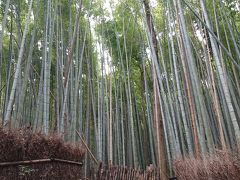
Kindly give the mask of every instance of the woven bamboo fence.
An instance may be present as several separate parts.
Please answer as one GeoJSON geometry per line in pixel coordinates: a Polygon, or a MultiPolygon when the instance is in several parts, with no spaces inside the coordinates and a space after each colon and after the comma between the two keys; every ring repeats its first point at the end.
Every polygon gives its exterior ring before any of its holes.
{"type": "Polygon", "coordinates": [[[78,162],[71,161],[59,159],[41,159],[37,160],[20,161],[12,162],[6,162],[0,163],[0,179],[3,180],[7,180],[11,179],[16,180],[21,180],[48,179],[55,180],[59,179],[64,180],[76,180],[81,178],[82,176],[82,163],[78,162]]]}
{"type": "Polygon", "coordinates": [[[27,180],[44,179],[75,180],[82,178],[82,171],[83,169],[82,164],[84,157],[85,153],[85,149],[79,146],[73,144],[65,143],[62,138],[56,135],[49,136],[39,133],[34,133],[27,129],[14,130],[10,131],[0,128],[0,180],[27,180]]]}
{"type": "Polygon", "coordinates": [[[100,180],[159,180],[160,178],[160,173],[159,169],[152,166],[147,167],[144,171],[139,169],[129,168],[131,167],[116,166],[102,167],[101,164],[96,175],[95,179],[100,180]]]}

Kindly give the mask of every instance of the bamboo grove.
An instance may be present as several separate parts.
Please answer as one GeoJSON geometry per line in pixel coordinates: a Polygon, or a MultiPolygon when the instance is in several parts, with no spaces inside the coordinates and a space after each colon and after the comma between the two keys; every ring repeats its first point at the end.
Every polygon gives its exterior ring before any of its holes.
{"type": "MultiPolygon", "coordinates": [[[[172,161],[179,156],[187,157],[204,158],[205,154],[214,153],[216,149],[235,149],[240,142],[240,31],[240,5],[238,1],[230,0],[117,0],[21,0],[0,0],[0,7],[0,119],[4,128],[17,128],[29,126],[35,131],[40,131],[48,134],[56,132],[62,134],[66,141],[76,142],[80,141],[76,133],[76,129],[84,136],[86,142],[97,159],[107,164],[124,165],[143,168],[150,164],[160,167],[162,176],[172,172],[172,161]]],[[[88,170],[91,161],[87,158],[88,170]]]]}

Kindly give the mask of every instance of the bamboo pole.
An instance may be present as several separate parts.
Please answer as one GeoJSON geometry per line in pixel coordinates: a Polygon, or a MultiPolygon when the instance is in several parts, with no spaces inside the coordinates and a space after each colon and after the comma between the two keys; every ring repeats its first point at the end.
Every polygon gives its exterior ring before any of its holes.
{"type": "Polygon", "coordinates": [[[76,131],[77,135],[78,135],[85,147],[92,158],[97,165],[99,164],[99,162],[95,157],[91,151],[86,143],[83,138],[77,130],[76,131]]]}
{"type": "Polygon", "coordinates": [[[37,160],[33,160],[23,161],[9,162],[4,162],[0,163],[0,167],[9,166],[23,165],[28,164],[34,164],[47,162],[51,162],[51,159],[41,159],[37,160]]]}
{"type": "Polygon", "coordinates": [[[71,164],[78,165],[82,166],[84,164],[81,162],[79,162],[67,160],[54,158],[52,159],[44,159],[30,160],[22,161],[8,162],[4,162],[0,163],[0,167],[9,166],[23,165],[30,164],[36,164],[40,163],[53,162],[57,162],[71,164]]]}

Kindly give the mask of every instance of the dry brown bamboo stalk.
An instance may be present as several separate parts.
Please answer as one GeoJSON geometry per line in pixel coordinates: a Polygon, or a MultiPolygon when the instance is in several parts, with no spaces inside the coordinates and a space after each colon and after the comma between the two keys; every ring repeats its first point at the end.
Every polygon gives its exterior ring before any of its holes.
{"type": "Polygon", "coordinates": [[[4,162],[0,163],[0,167],[9,166],[21,165],[28,164],[34,164],[47,162],[51,162],[51,159],[41,159],[37,160],[33,160],[23,161],[7,162],[4,162]]]}
{"type": "Polygon", "coordinates": [[[72,161],[61,159],[54,158],[50,160],[54,162],[59,162],[71,164],[79,165],[83,165],[83,163],[81,162],[72,161]]]}
{"type": "Polygon", "coordinates": [[[100,163],[98,161],[92,153],[88,146],[78,131],[76,129],[76,132],[79,137],[86,148],[92,158],[97,165],[100,163]]]}
{"type": "Polygon", "coordinates": [[[44,159],[30,160],[22,161],[8,162],[4,162],[0,163],[0,167],[9,166],[23,165],[28,164],[35,164],[39,163],[52,162],[58,162],[72,164],[79,165],[83,165],[83,163],[79,162],[66,160],[53,158],[54,159],[44,159]]]}

